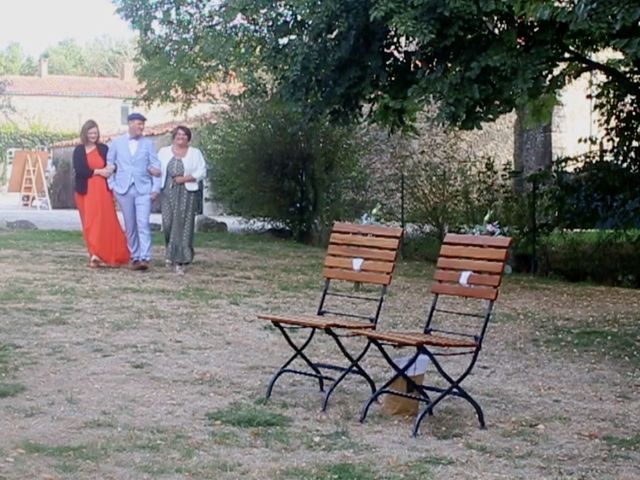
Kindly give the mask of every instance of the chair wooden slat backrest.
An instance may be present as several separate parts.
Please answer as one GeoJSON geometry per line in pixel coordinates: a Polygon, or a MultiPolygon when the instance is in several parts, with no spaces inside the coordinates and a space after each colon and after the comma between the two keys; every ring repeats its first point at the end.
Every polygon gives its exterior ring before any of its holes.
{"type": "Polygon", "coordinates": [[[368,283],[380,285],[390,285],[403,230],[399,228],[370,225],[359,225],[337,222],[333,228],[330,238],[324,265],[323,275],[326,280],[340,280],[359,283],[368,283]]]}
{"type": "Polygon", "coordinates": [[[459,296],[493,301],[497,299],[500,285],[508,254],[511,239],[507,237],[498,237],[452,234],[446,234],[437,263],[431,290],[433,294],[459,296]]]}

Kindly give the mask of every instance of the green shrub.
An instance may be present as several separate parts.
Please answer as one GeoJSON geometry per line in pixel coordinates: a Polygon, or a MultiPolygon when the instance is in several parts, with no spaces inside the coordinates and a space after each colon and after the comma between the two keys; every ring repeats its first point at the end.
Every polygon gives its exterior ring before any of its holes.
{"type": "Polygon", "coordinates": [[[636,287],[640,287],[640,230],[632,231],[599,231],[556,233],[546,238],[542,247],[542,254],[541,265],[545,273],[562,277],[570,281],[590,281],[604,284],[636,287]]]}
{"type": "Polygon", "coordinates": [[[495,208],[500,199],[501,191],[498,173],[492,159],[462,159],[452,154],[443,160],[434,160],[424,155],[414,159],[407,181],[407,221],[432,232],[442,240],[447,231],[458,231],[468,226],[479,224],[488,211],[495,208]]]}
{"type": "Polygon", "coordinates": [[[326,121],[309,122],[289,106],[277,101],[259,101],[253,100],[231,110],[219,124],[207,127],[200,133],[201,145],[212,165],[211,183],[214,198],[233,214],[276,222],[291,230],[297,240],[307,242],[326,231],[334,219],[358,217],[372,202],[366,195],[367,176],[359,161],[363,148],[356,129],[335,126],[326,121]]]}
{"type": "Polygon", "coordinates": [[[591,228],[604,229],[627,229],[640,227],[640,172],[636,167],[617,160],[599,158],[593,153],[581,157],[560,159],[556,161],[550,176],[552,180],[548,185],[545,194],[549,197],[556,211],[557,224],[560,228],[579,229],[591,228]]]}
{"type": "Polygon", "coordinates": [[[441,244],[441,240],[438,236],[429,234],[423,234],[419,235],[405,235],[403,245],[403,257],[408,259],[421,260],[426,260],[432,262],[436,262],[438,257],[441,244]]]}

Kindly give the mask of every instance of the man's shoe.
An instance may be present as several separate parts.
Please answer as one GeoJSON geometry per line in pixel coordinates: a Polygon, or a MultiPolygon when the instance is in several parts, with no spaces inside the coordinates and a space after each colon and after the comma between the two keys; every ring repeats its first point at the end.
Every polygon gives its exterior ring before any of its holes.
{"type": "Polygon", "coordinates": [[[135,271],[140,269],[140,264],[142,263],[138,260],[133,260],[135,261],[132,261],[130,269],[135,271]]]}
{"type": "Polygon", "coordinates": [[[139,263],[139,265],[138,270],[143,271],[145,271],[149,269],[149,262],[146,260],[141,260],[139,263]]]}

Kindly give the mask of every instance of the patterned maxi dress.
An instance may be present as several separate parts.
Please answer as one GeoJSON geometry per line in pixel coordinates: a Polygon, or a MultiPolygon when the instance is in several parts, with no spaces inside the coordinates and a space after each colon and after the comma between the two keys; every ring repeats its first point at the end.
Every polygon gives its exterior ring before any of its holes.
{"type": "Polygon", "coordinates": [[[195,219],[198,197],[198,191],[188,191],[184,184],[176,184],[173,179],[174,176],[184,176],[184,165],[182,160],[173,157],[167,167],[167,174],[161,197],[162,222],[165,239],[165,258],[175,264],[188,264],[192,262],[194,254],[193,244],[195,219]]]}

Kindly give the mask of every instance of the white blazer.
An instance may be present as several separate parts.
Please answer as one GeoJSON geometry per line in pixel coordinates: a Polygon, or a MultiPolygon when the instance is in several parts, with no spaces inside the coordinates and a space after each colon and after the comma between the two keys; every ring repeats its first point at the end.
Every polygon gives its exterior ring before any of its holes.
{"type": "MultiPolygon", "coordinates": [[[[185,156],[182,160],[184,167],[184,175],[190,175],[194,177],[195,181],[187,182],[184,184],[187,190],[192,191],[197,191],[199,186],[198,182],[206,177],[206,164],[203,156],[200,150],[194,147],[189,147],[185,156]]],[[[158,156],[161,166],[161,188],[164,188],[167,172],[167,168],[170,161],[174,157],[171,146],[161,148],[158,152],[158,156]]]]}

